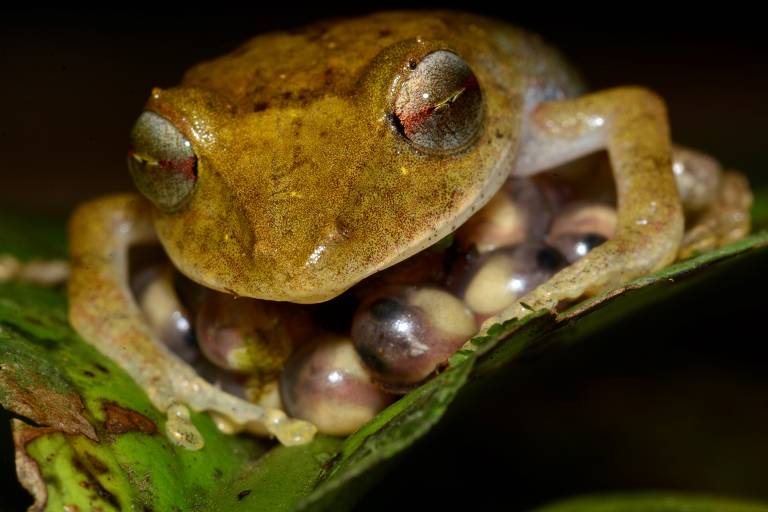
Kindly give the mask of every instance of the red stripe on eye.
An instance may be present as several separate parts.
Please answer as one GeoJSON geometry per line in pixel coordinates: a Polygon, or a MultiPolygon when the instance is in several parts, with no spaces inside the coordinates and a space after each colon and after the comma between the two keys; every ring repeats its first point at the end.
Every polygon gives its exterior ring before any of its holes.
{"type": "Polygon", "coordinates": [[[431,116],[435,109],[434,105],[428,105],[412,113],[396,113],[397,116],[403,128],[405,135],[409,137],[418,129],[423,122],[431,116]]]}
{"type": "Polygon", "coordinates": [[[162,160],[158,161],[158,165],[165,170],[171,171],[180,174],[190,181],[194,181],[196,178],[196,157],[191,157],[183,160],[162,160]]]}
{"type": "MultiPolygon", "coordinates": [[[[196,162],[197,160],[194,156],[189,158],[180,160],[160,160],[156,162],[157,166],[164,170],[179,174],[191,181],[196,180],[197,176],[196,162]]],[[[129,149],[127,153],[128,158],[130,158],[141,161],[146,165],[150,160],[140,154],[136,153],[133,149],[129,149]]]]}

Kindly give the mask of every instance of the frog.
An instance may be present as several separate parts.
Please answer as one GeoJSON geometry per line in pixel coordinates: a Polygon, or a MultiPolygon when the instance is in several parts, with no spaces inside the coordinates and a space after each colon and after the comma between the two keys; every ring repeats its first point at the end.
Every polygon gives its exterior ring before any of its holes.
{"type": "Polygon", "coordinates": [[[611,289],[672,263],[679,256],[723,244],[748,232],[749,187],[740,175],[724,173],[704,155],[672,146],[664,100],[646,88],[631,85],[588,93],[578,72],[541,37],[501,21],[461,11],[382,12],[358,18],[320,22],[302,29],[258,35],[229,54],[194,65],[177,86],[153,90],[132,131],[128,166],[139,192],[110,195],[80,204],[70,219],[69,319],[79,335],[121,366],[144,390],[155,407],[169,415],[167,435],[191,450],[204,445],[188,411],[209,411],[223,430],[273,436],[286,446],[307,443],[317,432],[312,424],[228,394],[206,381],[160,343],[141,315],[128,283],[129,249],[141,244],[160,244],[176,269],[202,286],[236,296],[308,304],[331,300],[364,279],[410,257],[446,238],[486,204],[510,177],[528,177],[600,150],[607,153],[616,190],[618,219],[615,236],[483,324],[481,333],[493,324],[611,289]]]}

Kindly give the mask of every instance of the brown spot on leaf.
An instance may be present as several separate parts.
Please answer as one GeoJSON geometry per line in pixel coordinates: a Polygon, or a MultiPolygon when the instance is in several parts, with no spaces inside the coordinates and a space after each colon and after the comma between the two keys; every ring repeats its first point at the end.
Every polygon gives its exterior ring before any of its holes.
{"type": "Polygon", "coordinates": [[[94,473],[101,475],[105,474],[109,472],[109,468],[99,459],[94,455],[90,453],[86,452],[85,455],[88,462],[90,466],[94,473]]]}
{"type": "Polygon", "coordinates": [[[103,469],[108,473],[108,468],[100,461],[90,454],[85,454],[88,461],[87,465],[84,460],[76,456],[72,456],[72,465],[75,469],[83,474],[87,480],[86,485],[81,485],[85,488],[93,489],[95,495],[94,498],[100,499],[118,510],[122,510],[120,503],[117,497],[103,486],[94,473],[105,474],[100,471],[103,469]],[[99,468],[94,468],[91,464],[93,460],[98,460],[99,468]]]}
{"type": "Polygon", "coordinates": [[[155,423],[147,417],[133,410],[122,407],[112,402],[108,402],[103,404],[103,409],[106,415],[104,426],[106,431],[112,434],[122,434],[133,431],[136,431],[148,434],[154,434],[158,431],[155,423]]]}
{"type": "Polygon", "coordinates": [[[238,500],[239,501],[240,501],[249,495],[252,491],[247,489],[246,490],[240,491],[237,496],[238,500]]]}
{"type": "Polygon", "coordinates": [[[98,442],[98,438],[93,427],[83,415],[85,407],[81,398],[75,391],[66,391],[48,388],[42,379],[34,378],[30,383],[30,375],[22,368],[14,364],[0,365],[0,387],[4,390],[2,406],[18,415],[29,419],[39,425],[51,427],[56,430],[69,434],[78,434],[83,435],[94,441],[98,442]]]}

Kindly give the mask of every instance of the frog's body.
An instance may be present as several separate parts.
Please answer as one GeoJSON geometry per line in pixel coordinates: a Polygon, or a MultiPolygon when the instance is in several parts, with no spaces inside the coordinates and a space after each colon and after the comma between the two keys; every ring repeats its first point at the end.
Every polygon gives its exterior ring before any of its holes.
{"type": "MultiPolygon", "coordinates": [[[[231,397],[211,387],[153,341],[126,288],[126,247],[157,236],[178,269],[205,286],[244,296],[296,302],[316,302],[331,299],[362,279],[425,248],[451,232],[488,201],[510,174],[528,175],[603,148],[609,152],[617,186],[619,220],[616,236],[522,300],[533,307],[555,307],[558,301],[607,288],[672,262],[683,238],[683,212],[671,166],[671,151],[663,103],[653,94],[641,88],[621,88],[582,97],[578,78],[553,50],[535,36],[493,20],[455,12],[381,13],[365,18],[316,25],[302,31],[258,36],[231,54],[192,68],[178,87],[154,91],[146,108],[163,130],[180,131],[179,139],[194,152],[194,168],[185,163],[181,175],[184,199],[169,205],[153,196],[158,190],[140,168],[134,175],[139,186],[160,208],[132,195],[107,198],[84,205],[72,220],[71,320],[81,334],[119,362],[147,389],[156,406],[166,409],[176,402],[215,412],[236,425],[276,434],[284,442],[304,442],[312,427],[231,397]],[[462,72],[460,84],[442,95],[419,111],[408,82],[438,90],[462,72]],[[444,116],[459,112],[445,130],[437,113],[444,116]]],[[[141,154],[151,130],[138,136],[137,158],[148,163],[153,155],[141,154]]],[[[505,318],[526,314],[519,303],[500,315],[505,318]]]]}
{"type": "Polygon", "coordinates": [[[176,265],[194,279],[212,288],[247,296],[296,302],[315,302],[330,299],[366,276],[411,255],[453,231],[494,194],[513,168],[526,109],[543,99],[558,99],[578,92],[577,81],[557,55],[536,37],[489,19],[451,13],[432,15],[392,13],[312,27],[299,33],[266,34],[252,40],[233,53],[190,69],[179,87],[154,93],[147,107],[171,120],[196,147],[200,175],[193,195],[182,210],[156,216],[157,234],[176,265]],[[394,129],[390,117],[397,85],[426,54],[445,48],[463,57],[478,79],[484,100],[483,124],[472,146],[449,155],[428,155],[415,148],[394,129]]]}

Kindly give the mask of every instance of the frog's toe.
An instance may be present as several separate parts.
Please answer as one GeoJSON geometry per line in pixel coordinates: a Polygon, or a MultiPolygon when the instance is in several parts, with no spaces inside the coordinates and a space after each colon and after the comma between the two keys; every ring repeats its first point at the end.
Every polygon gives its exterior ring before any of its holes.
{"type": "Polygon", "coordinates": [[[311,441],[317,432],[316,426],[306,421],[289,418],[283,411],[276,409],[268,410],[267,417],[268,419],[266,423],[269,433],[275,436],[281,444],[288,446],[292,446],[304,444],[311,441]]]}
{"type": "Polygon", "coordinates": [[[282,410],[267,408],[244,401],[206,383],[193,383],[199,391],[194,396],[186,393],[181,393],[174,397],[177,401],[168,406],[166,411],[167,415],[166,433],[173,444],[192,450],[201,449],[204,445],[204,440],[190,419],[189,408],[206,411],[211,414],[220,430],[226,433],[232,434],[244,431],[264,436],[274,436],[282,445],[289,446],[305,444],[312,440],[317,431],[314,425],[306,421],[289,418],[282,410]]]}

